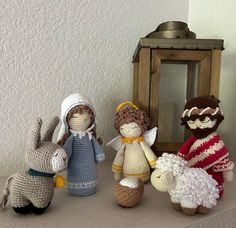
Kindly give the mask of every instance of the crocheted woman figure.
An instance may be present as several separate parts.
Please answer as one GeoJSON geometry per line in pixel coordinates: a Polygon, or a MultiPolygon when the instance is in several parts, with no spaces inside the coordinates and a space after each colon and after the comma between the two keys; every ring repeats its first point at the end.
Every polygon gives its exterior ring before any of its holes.
{"type": "Polygon", "coordinates": [[[151,131],[146,132],[150,122],[148,117],[145,112],[130,102],[124,102],[118,106],[116,110],[115,123],[115,127],[120,135],[108,143],[107,146],[110,146],[116,150],[118,150],[112,166],[112,170],[114,173],[114,178],[117,182],[121,179],[122,173],[124,177],[133,176],[140,178],[144,183],[148,180],[150,176],[150,167],[155,169],[155,162],[157,158],[153,152],[150,147],[155,141],[157,128],[153,128],[151,131]]]}
{"type": "Polygon", "coordinates": [[[105,159],[104,153],[101,147],[95,137],[95,111],[89,99],[81,94],[72,94],[63,101],[61,105],[61,128],[58,137],[58,144],[63,145],[63,147],[66,152],[69,159],[67,174],[67,185],[69,193],[75,196],[85,196],[93,194],[96,192],[97,178],[96,163],[101,162],[105,159]]]}
{"type": "Polygon", "coordinates": [[[183,144],[177,155],[188,161],[188,164],[190,167],[201,168],[207,171],[218,183],[218,188],[220,192],[220,197],[222,197],[224,192],[223,184],[225,179],[230,182],[233,178],[233,172],[232,170],[234,166],[233,162],[229,160],[229,154],[228,150],[220,136],[216,132],[218,127],[224,118],[223,114],[219,106],[220,101],[213,96],[203,96],[194,98],[187,102],[184,109],[181,120],[183,125],[192,132],[193,135],[183,144]]]}

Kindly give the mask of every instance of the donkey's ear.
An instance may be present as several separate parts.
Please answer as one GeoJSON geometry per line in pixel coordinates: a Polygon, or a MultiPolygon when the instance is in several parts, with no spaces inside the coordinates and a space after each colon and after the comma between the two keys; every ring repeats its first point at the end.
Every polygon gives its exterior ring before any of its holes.
{"type": "Polygon", "coordinates": [[[28,139],[28,146],[32,149],[37,149],[39,146],[41,139],[40,133],[42,124],[42,119],[38,117],[38,118],[35,119],[33,123],[29,132],[28,139]]]}
{"type": "Polygon", "coordinates": [[[50,141],[51,143],[53,135],[54,131],[57,126],[59,122],[59,117],[55,116],[51,121],[42,139],[42,141],[50,141]]]}

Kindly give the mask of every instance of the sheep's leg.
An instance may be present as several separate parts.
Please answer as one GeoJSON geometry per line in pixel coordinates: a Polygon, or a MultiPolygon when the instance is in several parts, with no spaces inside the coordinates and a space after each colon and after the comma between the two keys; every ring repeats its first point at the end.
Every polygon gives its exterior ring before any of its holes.
{"type": "Polygon", "coordinates": [[[207,208],[201,205],[198,207],[198,208],[197,212],[201,214],[208,214],[210,210],[210,208],[207,208]]]}
{"type": "Polygon", "coordinates": [[[198,206],[197,204],[192,201],[188,198],[182,198],[180,204],[181,204],[181,208],[182,212],[186,215],[193,215],[197,212],[198,206]]]}
{"type": "Polygon", "coordinates": [[[174,208],[176,210],[181,210],[181,206],[180,203],[176,203],[172,202],[172,208],[174,208]]]}
{"type": "Polygon", "coordinates": [[[181,210],[181,207],[179,199],[175,197],[171,196],[171,200],[172,208],[174,208],[176,210],[181,210]]]}

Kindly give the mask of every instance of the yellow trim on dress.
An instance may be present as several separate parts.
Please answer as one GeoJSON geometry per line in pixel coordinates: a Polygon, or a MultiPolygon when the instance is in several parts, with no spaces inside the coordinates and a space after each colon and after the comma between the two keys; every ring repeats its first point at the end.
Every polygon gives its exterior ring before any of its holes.
{"type": "Polygon", "coordinates": [[[114,171],[121,172],[122,168],[123,167],[113,164],[112,167],[113,172],[114,171]]]}
{"type": "Polygon", "coordinates": [[[144,177],[148,177],[150,175],[150,171],[149,171],[145,173],[124,173],[124,175],[125,177],[130,176],[136,176],[141,178],[144,177]]]}

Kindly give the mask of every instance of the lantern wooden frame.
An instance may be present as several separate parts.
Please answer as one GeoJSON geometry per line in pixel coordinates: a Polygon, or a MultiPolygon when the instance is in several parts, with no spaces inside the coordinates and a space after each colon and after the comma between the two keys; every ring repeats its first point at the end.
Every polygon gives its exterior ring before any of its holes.
{"type": "MultiPolygon", "coordinates": [[[[139,44],[136,49],[134,54],[133,61],[133,102],[149,114],[151,121],[151,127],[158,126],[158,107],[160,80],[160,72],[161,62],[166,61],[172,63],[183,63],[187,64],[187,84],[186,99],[193,97],[193,73],[196,69],[196,61],[198,64],[198,73],[197,94],[198,96],[205,95],[212,95],[219,96],[220,69],[221,63],[221,53],[223,49],[223,40],[195,39],[161,39],[141,38],[139,44]]],[[[156,142],[153,149],[158,155],[165,151],[168,152],[177,152],[181,144],[172,142],[164,143],[158,143],[156,142]]]]}

